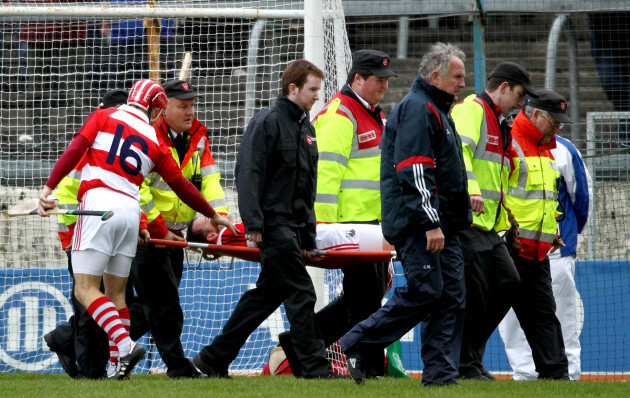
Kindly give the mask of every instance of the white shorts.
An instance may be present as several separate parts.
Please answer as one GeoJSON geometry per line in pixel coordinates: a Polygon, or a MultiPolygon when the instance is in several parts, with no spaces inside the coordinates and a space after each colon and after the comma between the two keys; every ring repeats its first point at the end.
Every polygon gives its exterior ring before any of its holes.
{"type": "Polygon", "coordinates": [[[85,250],[75,251],[71,252],[73,269],[73,274],[86,274],[90,275],[101,276],[105,273],[125,278],[129,276],[131,265],[133,258],[122,255],[110,256],[96,250],[89,249],[85,250]]]}
{"type": "Polygon", "coordinates": [[[362,224],[340,224],[334,223],[332,224],[317,224],[316,247],[320,250],[336,250],[383,251],[383,235],[380,225],[362,224]]]}
{"type": "Polygon", "coordinates": [[[95,250],[111,257],[121,255],[133,258],[136,253],[140,219],[140,208],[137,200],[126,195],[106,188],[97,188],[86,191],[79,208],[87,210],[111,210],[115,214],[108,220],[103,222],[99,216],[78,216],[73,238],[72,251],[95,250]]]}

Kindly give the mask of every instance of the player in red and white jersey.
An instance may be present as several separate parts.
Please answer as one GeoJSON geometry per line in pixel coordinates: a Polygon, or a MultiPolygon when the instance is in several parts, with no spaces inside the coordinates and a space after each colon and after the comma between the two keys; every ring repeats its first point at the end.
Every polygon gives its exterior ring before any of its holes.
{"type": "MultiPolygon", "coordinates": [[[[115,371],[111,373],[111,379],[124,379],[145,355],[145,350],[130,339],[124,320],[129,319],[129,311],[125,302],[125,288],[132,260],[135,255],[138,240],[141,218],[139,188],[146,174],[152,171],[158,172],[174,191],[192,208],[210,218],[213,224],[234,228],[226,218],[216,213],[195,187],[182,176],[170,153],[160,142],[153,127],[149,123],[158,119],[166,107],[167,99],[164,91],[158,84],[148,80],[135,82],[130,92],[127,104],[115,109],[102,109],[92,113],[87,119],[55,166],[40,196],[38,215],[49,216],[45,209],[54,207],[55,203],[48,197],[64,176],[69,174],[85,154],[78,197],[81,202],[79,208],[92,210],[103,209],[113,210],[115,215],[105,222],[95,217],[78,216],[73,238],[72,259],[75,281],[75,296],[115,344],[120,356],[115,371]],[[101,279],[105,287],[105,296],[100,290],[101,279]]],[[[144,224],[140,234],[146,243],[149,235],[144,224]]]]}
{"type": "MultiPolygon", "coordinates": [[[[365,251],[391,251],[395,249],[383,237],[380,225],[360,224],[320,223],[316,225],[316,248],[323,251],[332,250],[365,251]]],[[[242,247],[255,247],[255,243],[245,240],[244,223],[233,224],[238,232],[236,235],[226,228],[215,228],[209,220],[199,216],[189,223],[188,227],[187,240],[193,242],[199,242],[242,247]]]]}

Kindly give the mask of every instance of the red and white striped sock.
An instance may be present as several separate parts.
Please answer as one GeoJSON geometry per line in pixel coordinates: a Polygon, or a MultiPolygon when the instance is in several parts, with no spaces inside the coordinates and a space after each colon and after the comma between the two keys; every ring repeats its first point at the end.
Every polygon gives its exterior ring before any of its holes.
{"type": "Polygon", "coordinates": [[[92,302],[87,309],[90,314],[97,323],[108,335],[110,340],[114,342],[118,349],[120,357],[126,356],[129,352],[131,343],[131,340],[120,318],[119,314],[114,305],[109,298],[105,296],[101,296],[92,302]]]}
{"type": "MultiPolygon", "coordinates": [[[[128,306],[118,310],[120,320],[124,327],[126,332],[129,333],[130,329],[130,314],[128,306]]],[[[110,361],[115,362],[120,356],[119,350],[117,345],[110,339],[109,341],[110,351],[110,361]]]]}

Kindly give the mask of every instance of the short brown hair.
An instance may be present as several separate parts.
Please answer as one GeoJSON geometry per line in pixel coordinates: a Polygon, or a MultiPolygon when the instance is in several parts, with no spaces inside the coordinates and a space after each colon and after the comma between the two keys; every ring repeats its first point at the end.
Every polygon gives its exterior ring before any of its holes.
{"type": "Polygon", "coordinates": [[[514,89],[517,85],[521,84],[504,78],[498,77],[493,77],[488,80],[488,81],[486,85],[486,91],[490,93],[496,91],[503,82],[507,82],[510,89],[510,90],[514,90],[514,89]]]}
{"type": "Polygon", "coordinates": [[[293,83],[299,88],[302,88],[307,79],[308,75],[313,75],[323,80],[324,78],[324,73],[316,66],[312,63],[304,59],[300,59],[292,62],[288,65],[283,74],[281,82],[282,94],[286,96],[289,94],[289,85],[293,83]]]}

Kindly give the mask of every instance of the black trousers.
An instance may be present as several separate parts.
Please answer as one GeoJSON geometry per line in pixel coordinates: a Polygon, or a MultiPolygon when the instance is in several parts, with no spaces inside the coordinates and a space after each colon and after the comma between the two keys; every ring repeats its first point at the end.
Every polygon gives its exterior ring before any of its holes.
{"type": "Polygon", "coordinates": [[[283,303],[290,325],[292,343],[301,365],[302,376],[306,378],[323,376],[332,372],[331,365],[326,359],[324,343],[318,335],[315,323],[314,308],[316,297],[312,281],[306,270],[300,247],[300,237],[297,229],[289,226],[266,226],[259,246],[261,254],[261,270],[255,287],[244,293],[220,334],[214,340],[211,345],[206,346],[199,354],[202,360],[211,365],[218,371],[226,371],[228,366],[235,358],[251,333],[283,303]]]}
{"type": "MultiPolygon", "coordinates": [[[[136,255],[132,263],[130,278],[135,289],[138,294],[147,323],[149,329],[162,359],[167,367],[167,376],[172,377],[189,376],[197,372],[193,364],[185,355],[181,341],[181,336],[183,325],[183,312],[181,308],[179,296],[179,284],[182,278],[183,266],[183,248],[156,248],[153,244],[146,247],[138,247],[136,255]]],[[[143,335],[147,331],[137,328],[132,331],[131,335],[132,339],[143,335]]],[[[134,327],[134,317],[132,316],[132,330],[134,327]]]]}
{"type": "Polygon", "coordinates": [[[466,290],[466,308],[464,314],[464,318],[459,372],[461,376],[475,377],[481,374],[481,368],[487,341],[511,307],[520,282],[520,277],[503,239],[494,231],[485,231],[475,228],[469,228],[460,232],[460,238],[464,259],[466,290]]]}
{"type": "Polygon", "coordinates": [[[560,323],[555,314],[556,306],[552,291],[549,260],[547,256],[543,261],[529,260],[519,256],[513,259],[520,276],[521,280],[513,306],[516,315],[532,350],[533,360],[540,378],[560,379],[568,378],[568,362],[565,352],[564,343],[560,323]]]}

